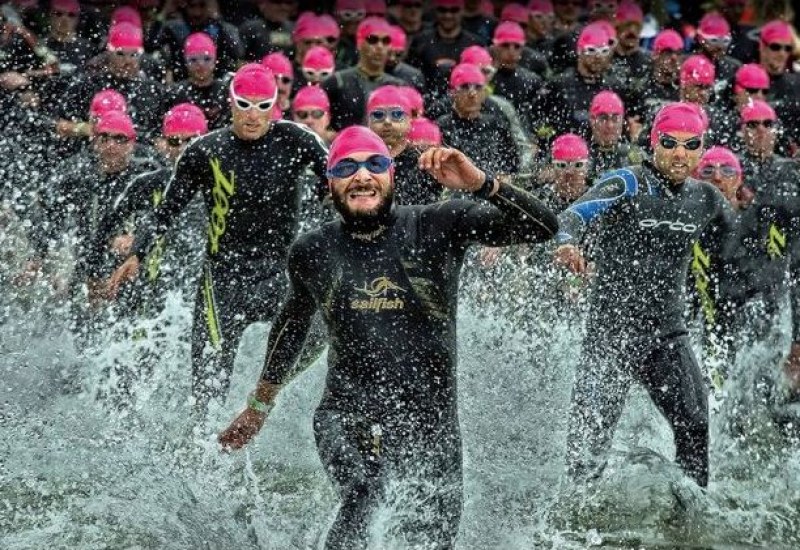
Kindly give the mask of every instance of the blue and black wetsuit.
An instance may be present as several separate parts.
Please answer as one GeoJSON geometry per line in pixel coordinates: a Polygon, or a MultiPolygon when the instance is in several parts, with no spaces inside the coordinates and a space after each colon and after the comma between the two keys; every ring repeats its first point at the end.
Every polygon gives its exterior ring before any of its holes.
{"type": "Polygon", "coordinates": [[[215,131],[190,143],[179,159],[160,206],[155,212],[153,227],[145,228],[136,235],[133,251],[141,260],[157,237],[166,231],[198,191],[202,193],[208,213],[208,243],[203,275],[196,299],[192,347],[192,392],[201,413],[211,398],[226,395],[240,337],[251,323],[270,320],[277,310],[286,288],[285,267],[286,253],[297,232],[301,198],[304,191],[299,181],[309,164],[319,179],[320,195],[325,192],[326,147],[311,131],[293,122],[277,121],[261,139],[241,140],[228,128],[215,131]]]}
{"type": "Polygon", "coordinates": [[[314,416],[314,428],[321,461],[341,491],[342,505],[328,536],[326,549],[364,549],[368,518],[390,479],[402,479],[421,491],[420,512],[404,531],[411,545],[452,549],[461,513],[461,442],[457,411],[456,370],[456,316],[459,275],[467,247],[472,243],[499,246],[550,239],[557,230],[557,217],[527,193],[506,184],[488,202],[453,200],[425,206],[396,207],[367,228],[358,228],[339,220],[298,238],[289,254],[290,295],[272,327],[262,380],[281,385],[290,377],[315,311],[319,308],[329,332],[329,368],[323,397],[314,416]]]}
{"type": "Polygon", "coordinates": [[[645,386],[654,402],[672,426],[677,450],[677,462],[701,485],[706,485],[708,476],[708,422],[706,385],[688,340],[685,322],[685,284],[693,246],[703,230],[716,225],[724,235],[730,231],[732,212],[726,200],[712,185],[690,179],[677,186],[661,176],[651,164],[646,162],[641,168],[626,168],[609,173],[559,216],[561,231],[557,239],[561,244],[579,244],[588,224],[592,223],[593,257],[598,268],[590,293],[586,340],[576,376],[568,444],[568,459],[572,475],[584,475],[594,456],[608,449],[612,440],[613,430],[623,410],[630,379],[634,378],[645,386]]]}

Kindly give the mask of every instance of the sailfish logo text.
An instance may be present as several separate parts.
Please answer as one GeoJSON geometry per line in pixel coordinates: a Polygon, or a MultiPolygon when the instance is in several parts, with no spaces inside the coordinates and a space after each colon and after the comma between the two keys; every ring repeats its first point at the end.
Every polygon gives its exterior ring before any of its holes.
{"type": "Polygon", "coordinates": [[[386,276],[373,279],[368,285],[366,282],[363,288],[356,288],[357,291],[365,294],[368,298],[353,299],[351,302],[351,308],[357,310],[379,312],[385,310],[394,310],[403,309],[405,304],[403,300],[397,296],[391,298],[387,296],[390,292],[395,293],[403,293],[407,291],[393,282],[386,276]]]}
{"type": "Polygon", "coordinates": [[[219,250],[219,240],[226,230],[226,221],[229,210],[229,198],[235,193],[235,180],[234,173],[230,171],[230,180],[222,171],[219,160],[215,158],[210,161],[211,166],[214,179],[214,186],[212,189],[212,196],[214,205],[210,212],[208,230],[210,249],[210,253],[215,255],[219,250]]]}

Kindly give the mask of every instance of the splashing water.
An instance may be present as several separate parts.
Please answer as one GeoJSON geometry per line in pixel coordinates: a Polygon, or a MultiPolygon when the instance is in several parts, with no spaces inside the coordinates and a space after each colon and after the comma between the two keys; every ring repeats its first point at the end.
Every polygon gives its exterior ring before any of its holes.
{"type": "MultiPolygon", "coordinates": [[[[0,397],[0,547],[10,549],[41,548],[246,548],[293,549],[320,548],[337,505],[337,496],[318,459],[311,429],[312,412],[320,397],[325,374],[324,357],[286,388],[261,435],[243,452],[221,454],[214,437],[240,409],[262,366],[266,325],[252,326],[243,339],[228,402],[212,410],[206,430],[193,427],[189,417],[189,337],[192,307],[181,292],[171,292],[158,318],[108,332],[102,342],[79,354],[61,315],[43,315],[40,307],[21,307],[19,300],[4,300],[0,397]],[[130,407],[114,408],[112,399],[119,376],[146,363],[153,367],[132,382],[130,407]],[[149,333],[145,340],[129,337],[141,327],[149,333]]],[[[707,493],[696,488],[674,464],[670,430],[641,391],[633,391],[616,436],[614,453],[603,476],[589,487],[575,487],[563,480],[566,422],[580,333],[563,321],[520,323],[518,317],[480,297],[485,279],[466,276],[459,319],[459,367],[460,415],[464,444],[465,505],[457,547],[513,549],[611,547],[793,548],[800,545],[800,454],[797,446],[763,420],[759,432],[755,407],[729,396],[712,418],[712,482],[707,493]],[[730,428],[731,420],[747,416],[758,437],[743,438],[730,428]]],[[[402,488],[396,489],[375,516],[370,532],[374,549],[405,548],[403,534],[396,529],[398,519],[416,512],[402,488]]],[[[747,373],[774,356],[774,345],[751,348],[740,355],[734,380],[749,380],[747,373]]],[[[731,383],[729,395],[748,393],[749,383],[731,383]]],[[[534,283],[541,274],[522,272],[534,283]]],[[[505,281],[495,288],[509,293],[505,281]]]]}

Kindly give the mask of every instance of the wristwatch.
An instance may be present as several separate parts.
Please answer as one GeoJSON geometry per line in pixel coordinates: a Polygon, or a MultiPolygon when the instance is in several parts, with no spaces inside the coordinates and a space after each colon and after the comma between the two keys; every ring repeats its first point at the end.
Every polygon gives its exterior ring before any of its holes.
{"type": "Polygon", "coordinates": [[[495,184],[495,180],[494,176],[491,172],[485,171],[485,180],[482,185],[481,188],[473,193],[476,197],[484,199],[488,199],[490,195],[494,189],[495,184]]]}

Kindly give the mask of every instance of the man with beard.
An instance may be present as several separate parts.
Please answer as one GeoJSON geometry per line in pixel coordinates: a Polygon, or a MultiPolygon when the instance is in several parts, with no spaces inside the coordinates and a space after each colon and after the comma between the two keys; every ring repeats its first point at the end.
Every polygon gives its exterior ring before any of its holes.
{"type": "Polygon", "coordinates": [[[654,161],[609,173],[559,216],[561,227],[554,261],[575,273],[586,274],[587,264],[579,247],[587,224],[593,224],[592,236],[596,275],[588,302],[587,337],[576,374],[568,438],[568,462],[571,477],[581,480],[601,473],[605,463],[603,455],[611,445],[614,428],[622,413],[631,379],[638,380],[648,391],[651,398],[673,428],[678,465],[702,487],[708,484],[708,419],[706,383],[691,348],[685,324],[685,286],[693,245],[703,231],[715,228],[724,236],[733,232],[732,214],[725,198],[712,185],[689,178],[701,158],[706,121],[698,106],[677,102],[663,107],[656,115],[650,135],[654,161]]]}
{"type": "Polygon", "coordinates": [[[528,194],[481,171],[456,149],[431,148],[421,156],[419,165],[448,189],[475,193],[489,202],[456,200],[427,206],[393,207],[393,172],[390,151],[378,136],[364,127],[350,127],[341,132],[332,144],[328,164],[329,186],[341,219],[297,239],[289,254],[290,294],[270,334],[264,369],[247,407],[219,437],[224,448],[240,449],[259,432],[283,385],[289,381],[316,308],[320,310],[328,328],[331,348],[326,388],[313,420],[320,460],[341,492],[342,504],[327,537],[325,549],[366,549],[369,517],[379,503],[389,481],[396,480],[408,487],[417,513],[402,529],[406,542],[413,547],[453,548],[462,508],[462,467],[456,385],[456,317],[459,274],[467,247],[473,243],[495,246],[539,242],[551,238],[557,229],[556,217],[528,194]]]}
{"type": "Polygon", "coordinates": [[[225,399],[241,334],[252,323],[269,319],[278,306],[285,289],[284,269],[287,250],[297,231],[300,203],[304,190],[298,181],[310,164],[320,183],[324,182],[326,147],[313,132],[295,122],[270,120],[278,93],[275,79],[270,70],[260,64],[246,64],[236,72],[230,85],[231,125],[197,139],[190,144],[181,156],[154,217],[153,225],[137,233],[132,255],[117,269],[109,282],[109,292],[113,297],[122,282],[135,278],[141,259],[145,257],[158,236],[163,235],[197,192],[202,192],[209,216],[207,257],[197,296],[192,337],[192,392],[197,412],[203,415],[211,398],[225,399]]]}

